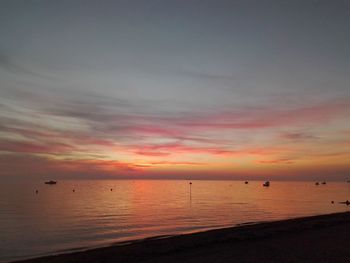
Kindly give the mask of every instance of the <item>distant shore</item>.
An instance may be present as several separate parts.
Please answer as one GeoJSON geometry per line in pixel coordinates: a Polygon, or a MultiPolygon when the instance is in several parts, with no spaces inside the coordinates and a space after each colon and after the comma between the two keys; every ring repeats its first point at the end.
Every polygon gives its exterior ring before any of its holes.
{"type": "Polygon", "coordinates": [[[15,262],[30,263],[41,263],[45,262],[56,263],[61,263],[124,262],[164,262],[168,263],[177,262],[350,262],[350,212],[314,216],[287,220],[234,227],[156,239],[146,239],[126,244],[94,249],[66,254],[38,258],[15,262]]]}

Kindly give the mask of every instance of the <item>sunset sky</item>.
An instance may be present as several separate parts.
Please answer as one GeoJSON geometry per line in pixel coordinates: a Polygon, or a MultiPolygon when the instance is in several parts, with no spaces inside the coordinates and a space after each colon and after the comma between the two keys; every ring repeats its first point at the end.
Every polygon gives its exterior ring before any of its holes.
{"type": "Polygon", "coordinates": [[[213,179],[236,178],[347,180],[350,176],[350,1],[344,0],[263,1],[179,0],[110,1],[48,0],[2,0],[0,11],[0,176],[4,179],[15,178],[199,178],[213,179]]]}

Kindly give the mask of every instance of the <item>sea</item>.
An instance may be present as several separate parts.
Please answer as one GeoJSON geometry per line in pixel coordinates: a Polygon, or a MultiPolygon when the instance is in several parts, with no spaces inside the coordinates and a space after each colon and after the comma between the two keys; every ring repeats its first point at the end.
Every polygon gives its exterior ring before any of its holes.
{"type": "Polygon", "coordinates": [[[1,182],[0,187],[0,262],[5,262],[99,247],[151,237],[161,237],[255,223],[346,211],[350,211],[350,206],[338,203],[350,199],[350,182],[329,182],[315,186],[315,182],[301,182],[271,181],[270,187],[264,187],[262,181],[251,181],[247,184],[243,181],[208,181],[194,180],[191,185],[188,180],[61,180],[55,185],[47,185],[42,182],[1,182]]]}

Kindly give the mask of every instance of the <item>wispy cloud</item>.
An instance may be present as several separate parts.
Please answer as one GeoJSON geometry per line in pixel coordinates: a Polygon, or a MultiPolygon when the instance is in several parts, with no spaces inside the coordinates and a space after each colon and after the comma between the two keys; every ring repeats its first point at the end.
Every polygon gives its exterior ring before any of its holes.
{"type": "Polygon", "coordinates": [[[294,141],[302,141],[306,140],[308,141],[318,139],[318,137],[314,135],[307,132],[298,131],[296,132],[285,132],[281,133],[281,138],[294,141]]]}
{"type": "Polygon", "coordinates": [[[44,143],[24,142],[15,141],[7,140],[0,140],[0,147],[1,151],[20,153],[30,153],[34,154],[41,153],[51,154],[58,153],[63,154],[73,150],[74,148],[68,144],[52,142],[43,144],[44,143]]]}
{"type": "Polygon", "coordinates": [[[258,161],[259,163],[266,164],[291,164],[295,163],[295,160],[286,158],[281,158],[283,159],[278,159],[266,160],[262,160],[258,161]]]}
{"type": "MultiPolygon", "coordinates": [[[[187,110],[175,112],[147,107],[149,102],[138,102],[102,97],[93,98],[93,94],[86,94],[79,99],[63,97],[60,99],[48,97],[44,104],[27,104],[23,107],[19,106],[6,107],[0,117],[0,147],[3,152],[21,155],[46,156],[46,162],[63,169],[82,171],[87,169],[98,170],[114,174],[113,170],[127,172],[141,172],[145,169],[151,169],[162,166],[203,166],[210,164],[210,158],[226,160],[244,158],[253,158],[255,164],[269,165],[280,164],[294,164],[298,162],[297,155],[305,142],[311,143],[321,137],[317,133],[318,127],[324,127],[335,121],[347,117],[350,111],[350,104],[347,98],[332,100],[298,107],[287,105],[283,107],[270,106],[260,107],[232,107],[232,109],[216,109],[196,111],[187,110]],[[293,142],[299,147],[282,144],[285,140],[293,142]],[[267,145],[267,139],[275,145],[267,145]],[[312,127],[313,132],[305,132],[312,127]],[[197,161],[206,156],[205,161],[197,161]],[[119,161],[127,159],[131,161],[119,161]]],[[[313,154],[308,158],[319,158],[313,154]]]]}
{"type": "Polygon", "coordinates": [[[14,56],[12,56],[10,52],[5,52],[2,50],[0,50],[0,70],[2,70],[18,76],[28,76],[39,77],[43,79],[50,79],[51,77],[41,71],[37,70],[33,70],[33,68],[34,67],[25,65],[25,63],[22,63],[17,60],[16,60],[14,56]]]}

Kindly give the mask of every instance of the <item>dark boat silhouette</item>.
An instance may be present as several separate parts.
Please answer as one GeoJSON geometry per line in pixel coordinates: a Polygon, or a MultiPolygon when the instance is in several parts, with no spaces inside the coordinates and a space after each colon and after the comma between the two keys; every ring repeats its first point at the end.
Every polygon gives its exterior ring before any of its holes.
{"type": "Polygon", "coordinates": [[[58,184],[57,183],[57,181],[49,180],[51,181],[46,181],[45,184],[52,185],[58,184]]]}
{"type": "Polygon", "coordinates": [[[262,185],[265,187],[269,187],[270,186],[270,182],[268,181],[267,181],[262,185]]]}
{"type": "Polygon", "coordinates": [[[319,182],[316,182],[315,185],[319,185],[319,182]]]}
{"type": "Polygon", "coordinates": [[[324,185],[327,183],[324,181],[321,183],[324,185]]]}
{"type": "Polygon", "coordinates": [[[245,181],[245,184],[248,184],[248,181],[245,181]]]}

